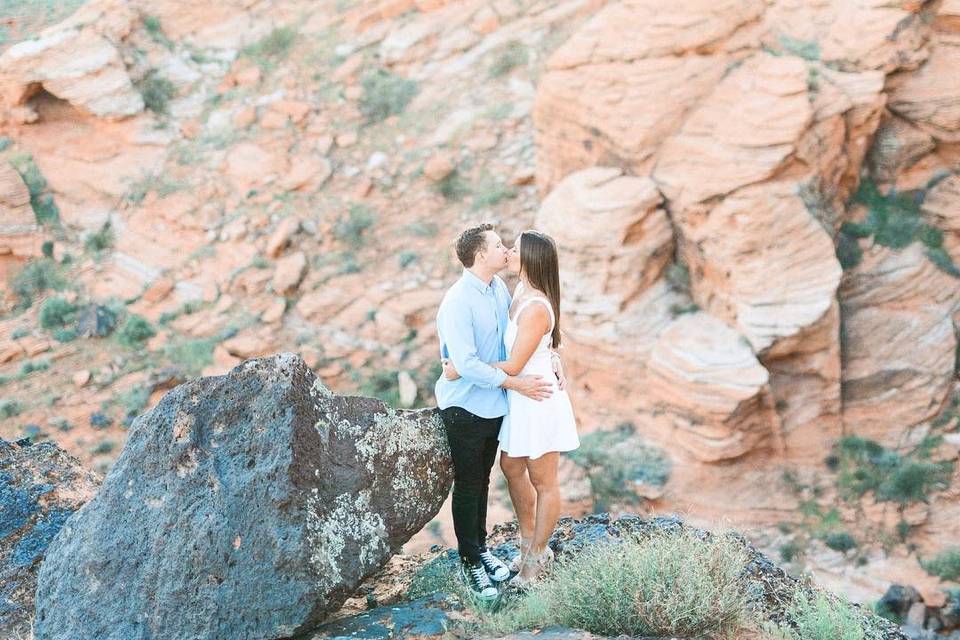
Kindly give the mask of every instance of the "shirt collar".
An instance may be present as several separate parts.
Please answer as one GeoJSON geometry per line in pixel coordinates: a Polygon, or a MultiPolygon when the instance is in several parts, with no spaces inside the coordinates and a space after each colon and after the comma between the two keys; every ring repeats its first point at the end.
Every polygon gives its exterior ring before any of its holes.
{"type": "Polygon", "coordinates": [[[489,285],[484,283],[481,279],[468,269],[464,268],[463,273],[463,279],[470,285],[482,293],[486,293],[492,289],[493,281],[492,278],[489,285]]]}

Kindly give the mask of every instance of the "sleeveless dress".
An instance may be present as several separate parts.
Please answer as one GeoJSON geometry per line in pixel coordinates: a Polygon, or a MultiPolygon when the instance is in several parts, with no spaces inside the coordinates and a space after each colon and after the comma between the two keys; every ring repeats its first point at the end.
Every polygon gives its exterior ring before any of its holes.
{"type": "MultiPolygon", "coordinates": [[[[519,375],[539,375],[553,384],[553,393],[549,398],[541,401],[532,400],[513,390],[507,390],[508,413],[503,420],[499,436],[499,440],[502,450],[512,457],[528,457],[534,460],[546,453],[568,451],[578,448],[580,444],[572,407],[567,391],[558,389],[556,377],[553,371],[549,348],[555,321],[552,305],[547,299],[539,296],[525,301],[516,308],[515,319],[519,317],[526,306],[532,303],[545,304],[551,318],[551,325],[519,375]]],[[[514,319],[509,319],[504,335],[504,343],[509,355],[518,334],[518,325],[514,319]]],[[[520,293],[520,284],[514,294],[520,293]]]]}

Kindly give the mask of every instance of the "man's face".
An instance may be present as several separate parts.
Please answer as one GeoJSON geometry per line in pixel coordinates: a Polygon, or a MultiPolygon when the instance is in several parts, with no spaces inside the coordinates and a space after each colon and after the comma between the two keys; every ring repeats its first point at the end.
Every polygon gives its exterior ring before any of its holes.
{"type": "Polygon", "coordinates": [[[476,254],[475,262],[487,269],[494,271],[499,271],[507,266],[509,251],[503,244],[501,239],[497,233],[492,230],[485,232],[486,245],[485,248],[476,254]]]}

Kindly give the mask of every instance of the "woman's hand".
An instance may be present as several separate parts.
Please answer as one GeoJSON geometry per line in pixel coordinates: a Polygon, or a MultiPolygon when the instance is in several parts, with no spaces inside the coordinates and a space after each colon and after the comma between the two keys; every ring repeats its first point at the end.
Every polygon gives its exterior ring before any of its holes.
{"type": "Polygon", "coordinates": [[[551,351],[551,357],[552,367],[558,381],[558,388],[561,390],[565,390],[566,386],[566,380],[559,354],[555,351],[551,351]]]}
{"type": "Polygon", "coordinates": [[[448,358],[442,358],[441,360],[443,367],[443,373],[444,377],[448,380],[455,380],[461,378],[455,367],[452,361],[448,358]]]}

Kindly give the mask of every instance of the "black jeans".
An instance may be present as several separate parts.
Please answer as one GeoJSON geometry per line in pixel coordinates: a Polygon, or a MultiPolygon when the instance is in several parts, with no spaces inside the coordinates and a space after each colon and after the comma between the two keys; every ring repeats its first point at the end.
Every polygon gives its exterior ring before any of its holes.
{"type": "Polygon", "coordinates": [[[454,478],[452,502],[452,515],[461,558],[473,563],[478,562],[480,553],[486,550],[486,518],[490,473],[494,464],[499,444],[498,439],[502,418],[482,418],[460,407],[450,407],[439,411],[445,426],[454,468],[454,478]]]}

